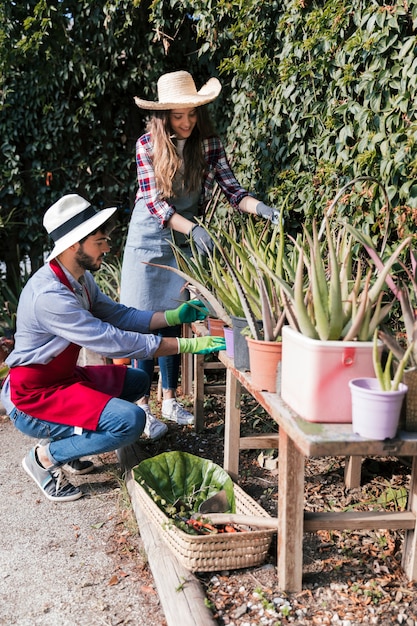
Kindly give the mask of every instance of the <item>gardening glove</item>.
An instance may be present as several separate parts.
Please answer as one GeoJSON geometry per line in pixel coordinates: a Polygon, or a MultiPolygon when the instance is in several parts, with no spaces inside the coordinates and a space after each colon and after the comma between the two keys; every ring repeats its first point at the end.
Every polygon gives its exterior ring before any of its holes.
{"type": "Polygon", "coordinates": [[[204,336],[206,337],[188,338],[177,338],[179,347],[179,353],[207,354],[220,351],[221,350],[225,350],[225,338],[214,336],[204,336]]]}
{"type": "Polygon", "coordinates": [[[201,301],[197,299],[193,299],[183,303],[179,307],[175,309],[165,311],[165,318],[168,326],[176,326],[185,323],[189,323],[205,319],[209,312],[201,301]]]}
{"type": "Polygon", "coordinates": [[[214,243],[212,239],[206,230],[201,226],[196,224],[192,228],[189,234],[192,238],[197,248],[200,253],[206,256],[213,251],[214,243]]]}
{"type": "Polygon", "coordinates": [[[256,206],[256,214],[263,218],[271,221],[271,223],[275,225],[280,223],[280,212],[276,209],[268,206],[262,202],[259,202],[256,206]]]}

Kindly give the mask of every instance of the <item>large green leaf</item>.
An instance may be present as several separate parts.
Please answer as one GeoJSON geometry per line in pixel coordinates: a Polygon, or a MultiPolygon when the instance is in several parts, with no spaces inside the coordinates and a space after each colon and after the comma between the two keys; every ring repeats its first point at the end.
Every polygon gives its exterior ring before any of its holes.
{"type": "MultiPolygon", "coordinates": [[[[173,451],[161,454],[143,461],[133,469],[135,480],[151,493],[155,492],[169,504],[174,504],[179,501],[191,503],[191,510],[197,512],[201,503],[224,488],[226,492],[231,512],[236,512],[233,481],[225,470],[211,461],[188,453],[177,451],[173,451]]],[[[160,499],[155,499],[159,507],[164,509],[160,499]]]]}

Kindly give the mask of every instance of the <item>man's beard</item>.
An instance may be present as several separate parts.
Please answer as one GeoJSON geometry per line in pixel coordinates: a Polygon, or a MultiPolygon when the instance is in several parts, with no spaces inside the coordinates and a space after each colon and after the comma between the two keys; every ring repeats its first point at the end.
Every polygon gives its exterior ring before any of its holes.
{"type": "Polygon", "coordinates": [[[94,262],[92,257],[88,255],[83,251],[82,245],[77,252],[75,258],[80,268],[93,272],[97,271],[100,268],[101,264],[100,262],[94,262]]]}

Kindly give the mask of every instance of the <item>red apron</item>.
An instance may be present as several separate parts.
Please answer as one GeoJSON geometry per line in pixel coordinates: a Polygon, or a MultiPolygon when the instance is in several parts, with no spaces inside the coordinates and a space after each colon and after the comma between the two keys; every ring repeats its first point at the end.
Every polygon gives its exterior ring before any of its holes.
{"type": "MultiPolygon", "coordinates": [[[[49,363],[14,367],[10,369],[10,378],[11,400],[18,409],[36,418],[56,423],[96,430],[101,413],[111,398],[121,396],[127,367],[118,365],[88,366],[77,366],[77,360],[81,347],[75,344],[70,345],[49,363]]],[[[70,283],[58,265],[51,262],[51,267],[61,281],[72,290],[70,283]]]]}

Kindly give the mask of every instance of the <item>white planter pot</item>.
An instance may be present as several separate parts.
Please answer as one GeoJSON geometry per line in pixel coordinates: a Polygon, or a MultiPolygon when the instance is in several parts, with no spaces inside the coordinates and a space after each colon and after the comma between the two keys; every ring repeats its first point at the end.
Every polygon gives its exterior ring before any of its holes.
{"type": "Polygon", "coordinates": [[[372,357],[373,342],[341,341],[324,341],[311,339],[292,329],[288,326],[284,326],[282,334],[281,395],[283,400],[297,413],[303,418],[312,422],[337,423],[352,423],[352,410],[351,395],[348,384],[351,379],[362,377],[374,377],[374,371],[372,357]]]}
{"type": "Polygon", "coordinates": [[[397,433],[403,401],[408,389],[405,384],[400,383],[398,391],[384,391],[380,389],[379,381],[375,378],[359,378],[354,379],[349,382],[352,398],[352,426],[353,432],[365,438],[370,439],[382,440],[395,437],[397,433]]]}

